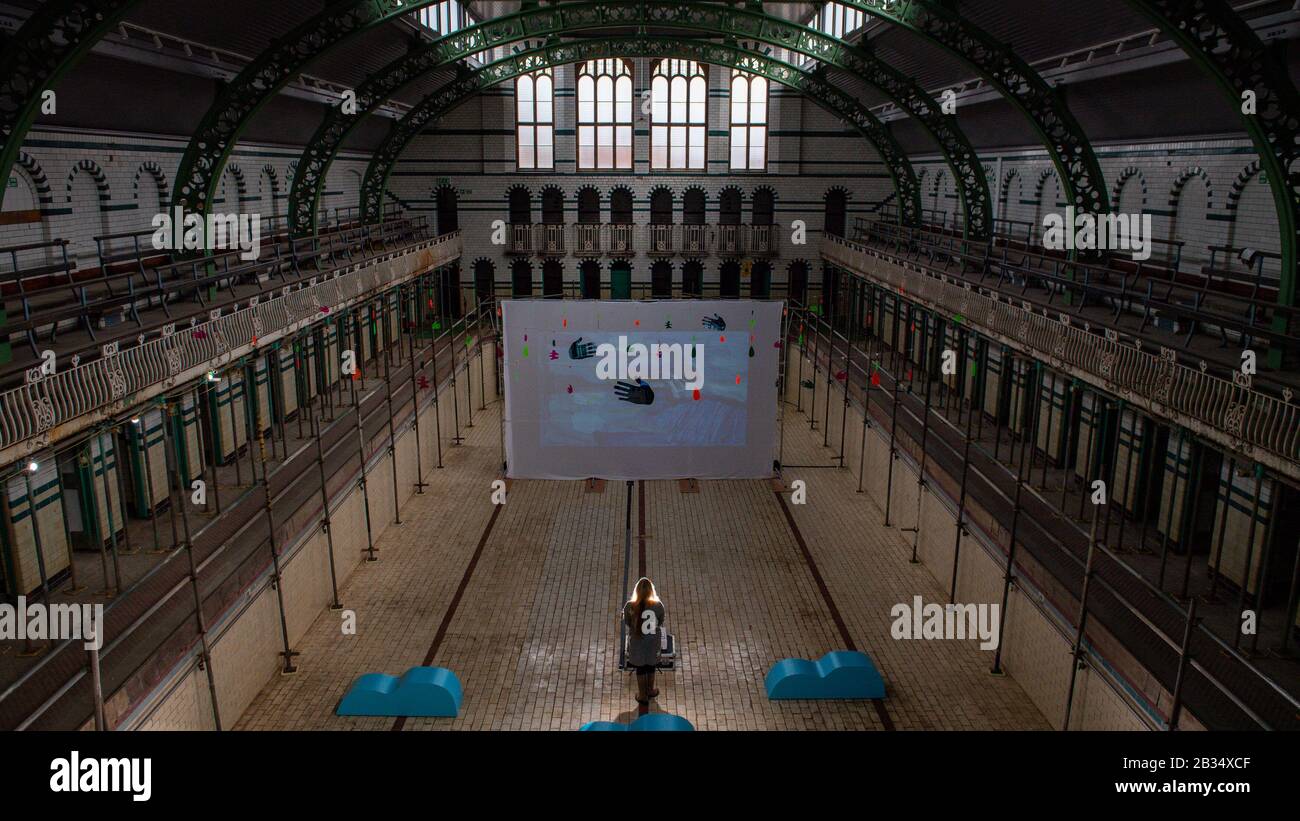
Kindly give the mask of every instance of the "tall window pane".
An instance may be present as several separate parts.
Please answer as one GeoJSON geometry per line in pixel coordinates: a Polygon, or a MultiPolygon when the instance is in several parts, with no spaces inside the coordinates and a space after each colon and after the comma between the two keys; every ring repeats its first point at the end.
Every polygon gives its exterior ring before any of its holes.
{"type": "Polygon", "coordinates": [[[631,137],[632,131],[632,79],[630,67],[620,59],[603,59],[583,63],[580,67],[577,87],[578,101],[578,133],[579,139],[578,170],[615,169],[632,169],[631,137]]]}
{"type": "MultiPolygon", "coordinates": [[[[518,169],[554,169],[553,147],[554,131],[553,79],[548,68],[542,71],[520,77],[515,82],[517,123],[516,136],[518,169]]],[[[579,140],[581,152],[581,135],[579,140]]]]}
{"type": "Polygon", "coordinates": [[[707,76],[703,67],[693,61],[681,60],[661,60],[655,65],[652,83],[652,127],[651,168],[666,170],[704,170],[706,162],[707,114],[707,76]]]}
{"type": "Polygon", "coordinates": [[[731,87],[730,167],[734,170],[765,170],[766,164],[768,83],[766,79],[737,70],[733,72],[731,87]]]}

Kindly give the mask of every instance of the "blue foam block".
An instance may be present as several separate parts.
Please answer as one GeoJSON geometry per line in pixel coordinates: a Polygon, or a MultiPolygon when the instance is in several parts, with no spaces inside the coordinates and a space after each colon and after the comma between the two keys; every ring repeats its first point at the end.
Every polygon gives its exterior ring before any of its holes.
{"type": "Polygon", "coordinates": [[[381,673],[371,673],[360,676],[351,686],[340,702],[336,711],[338,716],[435,717],[455,717],[458,713],[462,698],[462,686],[457,676],[449,669],[437,667],[413,667],[399,677],[381,673]]]}
{"type": "Polygon", "coordinates": [[[654,731],[679,732],[695,730],[693,725],[684,718],[673,714],[661,713],[651,713],[638,718],[630,724],[598,721],[588,722],[581,727],[579,731],[629,731],[633,732],[654,731]]]}
{"type": "Polygon", "coordinates": [[[798,699],[880,699],[886,697],[883,679],[871,659],[864,653],[853,651],[831,651],[815,663],[804,659],[787,659],[777,662],[766,676],[765,685],[769,699],[777,700],[798,699]]]}

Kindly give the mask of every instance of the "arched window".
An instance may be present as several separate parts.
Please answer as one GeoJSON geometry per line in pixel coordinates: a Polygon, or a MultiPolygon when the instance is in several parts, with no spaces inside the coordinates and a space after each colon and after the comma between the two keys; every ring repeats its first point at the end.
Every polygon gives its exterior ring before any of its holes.
{"type": "Polygon", "coordinates": [[[808,270],[808,264],[803,260],[795,260],[788,268],[788,281],[787,288],[788,298],[797,305],[805,305],[807,300],[808,270]]]}
{"type": "Polygon", "coordinates": [[[627,188],[620,187],[612,190],[610,197],[610,223],[618,225],[628,225],[633,223],[633,193],[627,188]]]}
{"type": "Polygon", "coordinates": [[[658,260],[652,265],[651,274],[651,297],[656,298],[672,298],[672,264],[665,260],[658,260]]]}
{"type": "Polygon", "coordinates": [[[693,187],[686,190],[683,197],[683,223],[689,225],[701,225],[705,224],[706,198],[703,189],[693,187]]]}
{"type": "Polygon", "coordinates": [[[673,199],[672,192],[665,188],[657,188],[651,194],[651,225],[673,225],[673,199]]]}
{"type": "Polygon", "coordinates": [[[731,170],[766,170],[768,81],[764,77],[734,70],[731,83],[731,113],[730,122],[731,170]]]}
{"type": "Polygon", "coordinates": [[[528,260],[520,258],[515,260],[512,264],[512,295],[516,297],[532,297],[532,267],[528,260]]]}
{"type": "Polygon", "coordinates": [[[564,196],[562,190],[556,187],[547,187],[541,191],[542,223],[549,225],[564,224],[564,196]]]}
{"type": "Polygon", "coordinates": [[[546,69],[517,78],[515,82],[517,119],[517,163],[519,169],[554,169],[553,149],[554,141],[554,107],[553,103],[554,85],[550,69],[546,69]]]}
{"type": "Polygon", "coordinates": [[[633,93],[632,73],[626,62],[620,59],[602,59],[583,63],[579,69],[577,84],[577,165],[579,170],[612,169],[631,169],[633,165],[633,117],[632,113],[633,93]]]}
{"type": "Polygon", "coordinates": [[[726,187],[719,193],[719,224],[726,225],[741,225],[742,195],[739,189],[732,187],[726,187]]]}
{"type": "Polygon", "coordinates": [[[694,61],[675,59],[663,59],[655,65],[651,87],[651,168],[659,170],[704,170],[706,165],[707,95],[707,76],[703,67],[694,61]]]}
{"type": "Polygon", "coordinates": [[[527,189],[522,187],[516,187],[509,190],[508,199],[509,223],[513,225],[525,225],[532,224],[531,195],[527,189]]]}
{"type": "Polygon", "coordinates": [[[757,299],[766,299],[770,297],[771,281],[771,268],[770,263],[764,260],[759,260],[752,263],[750,275],[750,289],[751,297],[757,299]]]}
{"type": "Polygon", "coordinates": [[[586,187],[579,190],[577,200],[579,224],[599,224],[601,220],[601,214],[600,193],[594,188],[586,187]]]}
{"type": "Polygon", "coordinates": [[[847,203],[846,193],[840,188],[828,190],[825,196],[825,206],[823,232],[827,234],[841,237],[845,236],[847,203]]]}
{"type": "Polygon", "coordinates": [[[580,263],[580,272],[582,295],[583,299],[599,299],[601,295],[601,281],[600,262],[588,258],[580,263]]]}
{"type": "Polygon", "coordinates": [[[458,230],[458,200],[456,190],[447,185],[437,188],[436,195],[436,212],[438,233],[442,235],[458,230]]]}
{"type": "Polygon", "coordinates": [[[752,202],[751,217],[751,224],[756,225],[769,226],[774,224],[774,198],[773,191],[769,188],[764,187],[754,191],[752,202]]]}
{"type": "Polygon", "coordinates": [[[556,259],[548,259],[543,262],[543,297],[557,299],[564,297],[564,280],[562,263],[556,259]]]}
{"type": "Polygon", "coordinates": [[[725,260],[720,267],[719,294],[721,298],[740,298],[740,264],[735,260],[725,260]]]}
{"type": "Polygon", "coordinates": [[[699,260],[692,259],[685,262],[682,269],[682,288],[683,296],[701,297],[703,290],[703,263],[699,260]]]}
{"type": "Polygon", "coordinates": [[[493,297],[495,286],[494,280],[495,272],[495,267],[491,259],[481,258],[475,262],[474,269],[475,290],[477,301],[481,303],[493,297]]]}

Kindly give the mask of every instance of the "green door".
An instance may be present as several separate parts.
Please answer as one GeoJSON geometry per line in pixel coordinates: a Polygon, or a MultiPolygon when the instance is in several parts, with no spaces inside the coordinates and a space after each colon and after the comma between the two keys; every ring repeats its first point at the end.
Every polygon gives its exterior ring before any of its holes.
{"type": "Polygon", "coordinates": [[[611,270],[611,299],[631,299],[631,273],[630,264],[626,262],[615,262],[611,270]]]}

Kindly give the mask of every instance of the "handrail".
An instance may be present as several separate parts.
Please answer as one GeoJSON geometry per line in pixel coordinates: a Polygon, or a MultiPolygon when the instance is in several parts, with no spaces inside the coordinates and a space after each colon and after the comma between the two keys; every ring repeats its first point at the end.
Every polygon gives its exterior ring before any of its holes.
{"type": "Polygon", "coordinates": [[[1121,343],[1119,331],[1107,329],[1103,335],[1074,323],[1066,313],[1051,317],[1025,300],[1018,305],[999,293],[976,288],[892,255],[837,237],[825,237],[822,254],[835,265],[876,280],[980,329],[984,334],[1029,353],[1059,369],[1067,368],[1104,390],[1157,415],[1178,417],[1178,421],[1195,433],[1256,460],[1285,475],[1300,479],[1300,407],[1253,389],[1251,377],[1236,373],[1231,380],[1179,364],[1174,349],[1163,347],[1157,352],[1121,343]]]}
{"type": "MultiPolygon", "coordinates": [[[[856,346],[835,328],[830,319],[802,308],[792,306],[791,313],[821,337],[843,340],[844,346],[861,353],[897,387],[904,380],[866,350],[856,346]]],[[[1176,616],[1182,614],[1183,608],[1170,594],[1154,585],[1105,544],[1097,543],[1096,550],[1142,585],[1143,594],[1155,598],[1176,616]]],[[[1127,597],[1098,575],[1092,580],[1109,593],[1171,650],[1181,652],[1182,640],[1169,635],[1136,607],[1127,597]]],[[[1082,572],[1085,564],[1045,523],[1028,516],[1021,518],[1021,525],[1033,527],[1082,572]]],[[[1250,661],[1237,652],[1231,652],[1232,657],[1300,713],[1300,699],[1285,690],[1250,661]]],[[[1268,723],[1193,658],[1192,666],[1241,710],[1262,727],[1269,727],[1268,723]]],[[[1013,500],[974,462],[968,462],[970,470],[983,481],[983,485],[1009,504],[1013,500]]],[[[934,420],[947,427],[957,440],[964,443],[966,432],[937,410],[931,410],[934,420]]],[[[870,394],[867,369],[849,356],[848,372],[858,371],[863,377],[860,386],[864,397],[870,394]]],[[[1027,482],[1022,485],[1022,491],[1028,493],[1050,510],[1055,506],[1027,482]]],[[[933,436],[926,441],[942,443],[952,455],[962,460],[963,452],[941,436],[933,436]]],[[[1080,538],[1088,538],[1087,530],[1068,517],[1060,517],[1061,521],[1080,538]]],[[[969,445],[996,466],[1002,467],[1002,463],[973,439],[969,445]]],[[[1201,623],[1198,629],[1225,650],[1230,646],[1201,623]]],[[[919,426],[924,422],[903,402],[898,409],[919,426]]],[[[850,379],[845,378],[842,388],[851,401],[861,406],[857,396],[849,392],[850,379]]],[[[882,386],[881,390],[892,397],[891,402],[899,401],[892,391],[882,386]]],[[[924,365],[914,365],[924,374],[924,365]]],[[[815,367],[821,367],[821,361],[815,361],[815,367]]],[[[1004,472],[1009,476],[1013,473],[1008,469],[1004,472]]]]}
{"type": "Polygon", "coordinates": [[[249,306],[223,315],[222,309],[215,309],[208,320],[178,333],[174,323],[163,328],[163,336],[122,351],[119,342],[106,344],[99,359],[45,377],[38,368],[28,371],[28,384],[0,393],[0,464],[15,461],[49,445],[52,439],[70,434],[70,424],[106,409],[111,412],[141,398],[142,393],[155,393],[236,358],[257,340],[265,345],[380,287],[398,282],[426,269],[445,264],[461,252],[458,231],[396,251],[390,251],[335,272],[283,287],[279,296],[264,301],[254,296],[249,306]]]}

